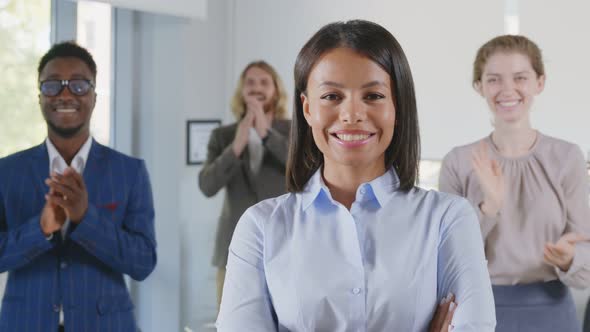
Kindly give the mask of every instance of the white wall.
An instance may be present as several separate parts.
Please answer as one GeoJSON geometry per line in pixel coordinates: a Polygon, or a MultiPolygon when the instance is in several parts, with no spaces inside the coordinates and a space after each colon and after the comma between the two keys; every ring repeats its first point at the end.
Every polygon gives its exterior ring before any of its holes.
{"type": "MultiPolygon", "coordinates": [[[[178,184],[179,194],[179,210],[181,223],[182,267],[181,322],[197,331],[203,330],[202,325],[215,319],[217,311],[215,280],[216,271],[211,264],[215,231],[221,207],[223,192],[218,193],[214,198],[206,198],[198,188],[198,173],[201,167],[184,165],[185,158],[183,145],[182,167],[178,184]]],[[[186,56],[190,61],[178,64],[184,72],[186,91],[184,98],[184,107],[179,117],[177,130],[182,133],[183,143],[185,140],[185,119],[220,119],[231,122],[232,117],[229,110],[229,100],[233,90],[233,79],[229,78],[228,64],[230,55],[231,39],[229,32],[231,9],[226,1],[208,1],[208,17],[206,21],[193,22],[182,38],[186,46],[186,56]]]]}
{"type": "Polygon", "coordinates": [[[131,284],[139,325],[143,332],[160,331],[181,331],[187,325],[197,332],[204,321],[213,321],[216,311],[214,271],[210,263],[215,227],[221,204],[221,195],[208,200],[199,192],[197,178],[199,167],[185,165],[186,119],[223,118],[228,114],[229,94],[227,84],[227,41],[228,7],[225,1],[214,1],[207,6],[207,20],[199,20],[121,10],[116,11],[116,43],[119,47],[114,56],[118,69],[115,74],[115,147],[146,160],[152,183],[156,214],[156,229],[158,245],[158,263],[155,270],[145,282],[131,284]]]}

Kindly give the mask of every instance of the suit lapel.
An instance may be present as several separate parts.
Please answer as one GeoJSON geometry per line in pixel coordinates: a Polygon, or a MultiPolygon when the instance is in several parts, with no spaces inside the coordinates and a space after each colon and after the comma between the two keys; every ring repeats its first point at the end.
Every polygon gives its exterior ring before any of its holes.
{"type": "MultiPolygon", "coordinates": [[[[249,148],[247,144],[246,146],[240,157],[242,161],[242,170],[247,183],[253,192],[257,193],[256,183],[256,176],[252,171],[250,167],[250,159],[249,148]]],[[[235,137],[235,132],[234,135],[235,137]]]]}
{"type": "Polygon", "coordinates": [[[102,172],[103,174],[106,165],[101,165],[104,163],[105,151],[105,147],[98,143],[93,139],[92,144],[85,167],[83,173],[84,182],[87,190],[89,202],[96,202],[98,193],[100,179],[103,179],[102,172]]]}
{"type": "MultiPolygon", "coordinates": [[[[266,152],[264,153],[261,168],[258,175],[253,173],[250,167],[250,155],[248,146],[247,144],[240,157],[242,164],[242,172],[245,178],[245,180],[250,189],[258,196],[258,189],[257,185],[259,176],[264,176],[263,171],[264,166],[266,158],[268,158],[268,154],[266,152]]],[[[240,122],[236,123],[233,131],[228,131],[229,134],[226,138],[230,145],[235,136],[239,123],[240,122]]],[[[276,130],[278,126],[278,122],[273,120],[272,127],[276,130]]]]}
{"type": "Polygon", "coordinates": [[[45,142],[44,142],[32,151],[33,153],[31,157],[32,161],[30,164],[35,181],[36,187],[35,189],[40,192],[42,198],[48,191],[48,187],[46,186],[44,181],[49,177],[49,157],[45,142]]]}

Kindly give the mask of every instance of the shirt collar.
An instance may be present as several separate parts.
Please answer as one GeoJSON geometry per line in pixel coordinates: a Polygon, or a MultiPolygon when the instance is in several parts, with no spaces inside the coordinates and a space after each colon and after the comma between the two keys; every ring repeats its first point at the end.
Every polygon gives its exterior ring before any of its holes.
{"type": "Polygon", "coordinates": [[[303,210],[305,210],[315,201],[319,194],[323,191],[328,195],[330,195],[329,191],[323,180],[322,175],[322,167],[320,167],[307,182],[301,194],[302,206],[303,210]]]}
{"type": "MultiPolygon", "coordinates": [[[[369,182],[361,184],[357,190],[356,199],[362,201],[375,199],[381,207],[385,206],[391,198],[393,194],[399,187],[400,183],[399,178],[393,167],[392,167],[382,175],[369,182]]],[[[329,198],[331,199],[331,194],[322,177],[322,167],[320,167],[308,181],[301,194],[302,204],[303,211],[305,210],[320,197],[322,192],[329,198]]]]}
{"type": "MultiPolygon", "coordinates": [[[[64,171],[67,166],[68,166],[65,161],[49,138],[46,138],[46,145],[49,157],[49,173],[56,171],[60,173],[64,171]]],[[[81,147],[74,157],[70,166],[74,168],[78,173],[82,174],[87,161],[92,143],[92,138],[93,137],[89,136],[85,143],[81,147]]]]}
{"type": "Polygon", "coordinates": [[[399,189],[400,183],[399,178],[396,172],[392,166],[391,168],[384,173],[384,174],[377,178],[363,185],[371,189],[367,191],[372,193],[378,202],[381,207],[385,206],[395,192],[399,189]]]}

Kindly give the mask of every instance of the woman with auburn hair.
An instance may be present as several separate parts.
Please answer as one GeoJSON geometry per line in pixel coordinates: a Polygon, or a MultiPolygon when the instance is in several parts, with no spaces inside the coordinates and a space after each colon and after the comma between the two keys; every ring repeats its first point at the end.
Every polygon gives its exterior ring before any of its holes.
{"type": "Polygon", "coordinates": [[[264,199],[276,196],[287,192],[284,183],[290,125],[290,120],[285,119],[287,95],[279,76],[272,66],[262,60],[249,63],[242,72],[232,102],[232,111],[237,119],[236,123],[218,128],[212,132],[208,146],[207,159],[199,174],[199,185],[202,192],[208,197],[215,195],[220,189],[225,188],[225,198],[217,229],[213,260],[213,265],[217,267],[217,296],[219,305],[224,282],[229,244],[237,222],[247,208],[264,199]]]}
{"type": "Polygon", "coordinates": [[[543,134],[531,127],[530,114],[534,98],[544,90],[545,74],[541,52],[535,43],[523,36],[504,35],[490,40],[478,50],[473,69],[473,86],[486,101],[493,117],[493,130],[491,134],[476,142],[453,149],[444,159],[440,177],[440,190],[466,197],[474,206],[478,214],[494,293],[498,326],[497,331],[536,331],[581,331],[572,297],[566,285],[583,288],[590,285],[590,220],[587,177],[583,155],[578,146],[543,134]]]}
{"type": "Polygon", "coordinates": [[[356,20],[325,25],[307,42],[298,55],[295,66],[295,100],[287,173],[288,194],[264,201],[247,210],[239,222],[230,246],[225,288],[217,324],[220,331],[447,331],[452,324],[455,331],[493,331],[495,324],[491,287],[475,213],[467,201],[461,198],[415,187],[419,156],[419,135],[413,80],[404,52],[394,37],[383,27],[371,22],[356,20]]]}

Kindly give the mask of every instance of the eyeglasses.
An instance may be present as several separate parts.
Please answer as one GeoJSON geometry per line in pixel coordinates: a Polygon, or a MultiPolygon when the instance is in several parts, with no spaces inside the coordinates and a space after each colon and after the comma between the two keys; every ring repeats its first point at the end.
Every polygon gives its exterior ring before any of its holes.
{"type": "Polygon", "coordinates": [[[87,94],[94,86],[90,80],[82,79],[73,79],[71,80],[48,80],[40,82],[39,86],[41,93],[45,96],[50,97],[54,97],[60,94],[67,85],[69,91],[74,95],[79,96],[83,96],[87,94]]]}

